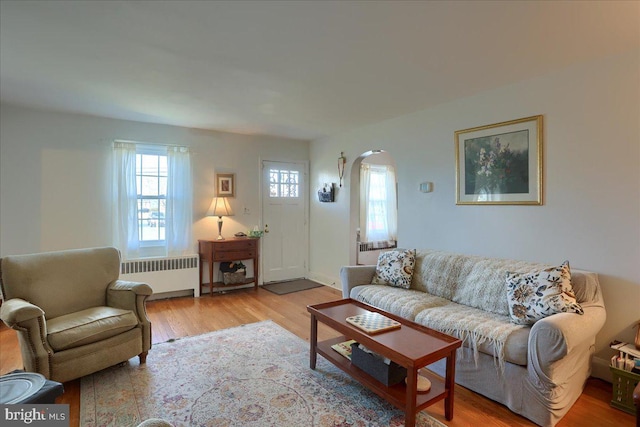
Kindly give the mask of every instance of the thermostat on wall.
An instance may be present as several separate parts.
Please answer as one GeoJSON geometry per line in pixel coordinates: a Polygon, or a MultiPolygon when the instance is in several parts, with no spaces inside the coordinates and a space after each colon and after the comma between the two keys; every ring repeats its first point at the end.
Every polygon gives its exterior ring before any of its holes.
{"type": "Polygon", "coordinates": [[[432,192],[433,190],[433,183],[431,182],[423,182],[422,184],[421,182],[419,187],[421,192],[426,193],[432,192]]]}

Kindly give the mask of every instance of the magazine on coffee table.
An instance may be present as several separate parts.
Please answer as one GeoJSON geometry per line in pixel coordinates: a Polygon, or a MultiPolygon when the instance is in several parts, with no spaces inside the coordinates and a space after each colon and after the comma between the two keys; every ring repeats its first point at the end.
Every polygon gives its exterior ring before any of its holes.
{"type": "Polygon", "coordinates": [[[359,328],[370,334],[379,333],[399,328],[401,327],[401,323],[376,312],[368,312],[354,316],[346,317],[346,321],[350,324],[359,328]]]}
{"type": "Polygon", "coordinates": [[[342,355],[349,360],[351,360],[352,349],[351,344],[357,342],[354,340],[348,340],[348,341],[337,343],[331,346],[333,349],[342,355]]]}

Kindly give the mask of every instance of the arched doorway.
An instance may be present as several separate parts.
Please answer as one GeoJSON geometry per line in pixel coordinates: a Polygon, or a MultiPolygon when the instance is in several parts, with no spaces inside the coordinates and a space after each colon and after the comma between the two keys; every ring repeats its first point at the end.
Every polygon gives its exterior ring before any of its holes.
{"type": "Polygon", "coordinates": [[[397,225],[397,182],[396,163],[390,153],[384,150],[372,150],[361,154],[353,163],[351,168],[350,187],[350,261],[350,265],[365,264],[375,264],[380,250],[395,246],[397,225]],[[370,189],[368,193],[364,188],[370,189]]]}

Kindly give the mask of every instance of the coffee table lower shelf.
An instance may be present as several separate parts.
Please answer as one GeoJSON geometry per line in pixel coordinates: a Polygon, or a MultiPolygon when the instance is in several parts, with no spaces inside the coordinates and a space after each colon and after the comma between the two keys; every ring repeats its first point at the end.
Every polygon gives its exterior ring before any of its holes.
{"type": "MultiPolygon", "coordinates": [[[[404,382],[391,386],[386,386],[361,369],[351,363],[351,361],[333,349],[331,346],[338,343],[346,341],[346,337],[342,336],[317,343],[317,353],[348,374],[363,385],[367,387],[375,393],[401,410],[405,410],[407,402],[407,388],[404,382]]],[[[420,374],[426,377],[430,380],[432,385],[430,391],[423,393],[419,392],[416,396],[416,413],[435,403],[447,397],[447,392],[444,380],[440,377],[423,370],[420,374]]]]}
{"type": "Polygon", "coordinates": [[[405,427],[415,427],[417,413],[436,402],[444,399],[445,418],[449,420],[453,419],[456,351],[462,344],[461,340],[376,308],[367,304],[347,298],[306,307],[311,316],[310,345],[310,369],[316,369],[317,355],[320,355],[397,408],[405,411],[405,427]],[[408,386],[402,383],[391,386],[386,386],[359,368],[353,365],[350,360],[331,348],[333,344],[341,342],[353,338],[381,356],[387,357],[407,369],[408,386]],[[400,323],[402,327],[378,334],[368,334],[347,322],[347,318],[368,312],[377,312],[400,323]],[[444,380],[434,374],[425,373],[433,385],[427,393],[420,393],[416,390],[419,369],[446,358],[446,374],[444,380]],[[322,323],[340,334],[337,338],[318,342],[318,323],[322,323]]]}

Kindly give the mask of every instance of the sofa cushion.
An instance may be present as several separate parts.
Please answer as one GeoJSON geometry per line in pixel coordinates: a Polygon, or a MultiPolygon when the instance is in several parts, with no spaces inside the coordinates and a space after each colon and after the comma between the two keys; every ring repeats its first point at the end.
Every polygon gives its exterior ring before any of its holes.
{"type": "Polygon", "coordinates": [[[530,325],[543,318],[553,314],[565,312],[583,314],[583,309],[577,301],[571,285],[571,274],[569,262],[565,261],[562,265],[545,269],[539,272],[527,274],[517,273],[507,273],[507,296],[511,321],[517,324],[530,325]]]}
{"type": "Polygon", "coordinates": [[[352,288],[349,296],[353,299],[369,304],[386,311],[413,321],[416,315],[425,309],[432,307],[448,304],[448,300],[419,291],[388,286],[374,285],[365,285],[352,288]]]}
{"type": "Polygon", "coordinates": [[[376,285],[364,285],[353,287],[349,296],[353,299],[369,304],[391,313],[440,331],[463,339],[464,345],[479,351],[493,356],[499,361],[506,361],[525,366],[527,362],[527,351],[530,328],[511,323],[509,317],[454,303],[446,299],[415,290],[376,285]],[[481,326],[474,332],[474,324],[481,326]]]}
{"type": "Polygon", "coordinates": [[[408,289],[410,288],[413,275],[415,260],[415,251],[409,250],[394,250],[381,253],[378,258],[375,274],[371,284],[379,284],[393,286],[408,289]]]}
{"type": "Polygon", "coordinates": [[[448,302],[448,304],[425,309],[416,315],[415,322],[439,331],[456,337],[462,340],[464,346],[471,348],[477,360],[478,351],[495,357],[498,365],[502,368],[505,361],[521,365],[527,365],[528,338],[530,331],[529,327],[512,323],[509,317],[489,312],[476,308],[453,302],[448,302]]]}
{"type": "Polygon", "coordinates": [[[101,306],[87,309],[77,312],[47,320],[47,339],[51,347],[56,351],[60,351],[88,344],[106,339],[132,329],[138,325],[138,320],[133,311],[101,306]]]}

